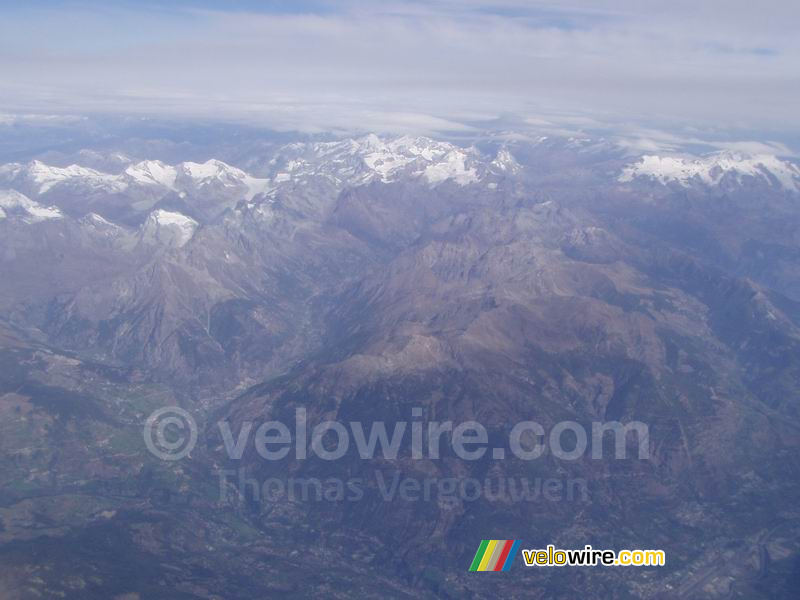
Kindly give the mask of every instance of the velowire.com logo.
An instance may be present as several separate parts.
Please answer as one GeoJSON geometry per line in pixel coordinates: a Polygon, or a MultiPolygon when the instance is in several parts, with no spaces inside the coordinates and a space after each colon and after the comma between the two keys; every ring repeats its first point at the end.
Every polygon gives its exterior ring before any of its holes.
{"type": "MultiPolygon", "coordinates": [[[[659,549],[651,550],[598,550],[587,544],[583,549],[571,550],[556,549],[552,544],[545,549],[522,549],[525,567],[541,566],[664,566],[666,562],[665,552],[659,549]]],[[[520,540],[483,540],[470,566],[470,571],[509,571],[520,546],[520,540]]]]}
{"type": "Polygon", "coordinates": [[[483,540],[480,545],[470,567],[469,571],[508,571],[510,568],[519,549],[520,544],[520,540],[483,540]]]}

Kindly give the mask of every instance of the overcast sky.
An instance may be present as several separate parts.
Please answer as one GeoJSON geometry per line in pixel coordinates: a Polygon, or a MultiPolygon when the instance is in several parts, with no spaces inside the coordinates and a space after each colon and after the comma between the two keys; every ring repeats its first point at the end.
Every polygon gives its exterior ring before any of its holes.
{"type": "Polygon", "coordinates": [[[572,129],[607,123],[619,128],[646,128],[687,132],[762,131],[765,140],[782,132],[796,136],[800,130],[800,1],[707,1],[585,0],[543,1],[447,0],[439,2],[362,1],[324,2],[187,1],[179,2],[33,2],[0,2],[0,112],[34,111],[60,113],[118,112],[231,118],[283,129],[405,131],[468,130],[503,121],[572,129]]]}

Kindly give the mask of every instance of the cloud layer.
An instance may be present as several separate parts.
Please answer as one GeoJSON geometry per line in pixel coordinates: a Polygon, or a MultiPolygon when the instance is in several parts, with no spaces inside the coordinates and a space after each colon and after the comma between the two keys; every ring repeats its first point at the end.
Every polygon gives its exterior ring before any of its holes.
{"type": "Polygon", "coordinates": [[[0,24],[0,109],[57,112],[113,112],[231,118],[280,128],[310,131],[351,130],[402,131],[467,130],[495,123],[540,121],[551,126],[581,127],[581,123],[673,125],[706,130],[800,131],[800,38],[795,34],[800,12],[795,1],[753,3],[740,0],[656,3],[627,1],[497,1],[390,2],[180,2],[165,8],[154,2],[122,3],[35,3],[8,7],[0,24]]]}

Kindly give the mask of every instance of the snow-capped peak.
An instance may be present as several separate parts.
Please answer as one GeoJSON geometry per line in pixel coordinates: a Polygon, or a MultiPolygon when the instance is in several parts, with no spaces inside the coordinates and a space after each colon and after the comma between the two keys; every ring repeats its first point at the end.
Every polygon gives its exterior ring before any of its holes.
{"type": "Polygon", "coordinates": [[[800,191],[800,168],[794,164],[766,154],[751,155],[728,151],[723,151],[697,157],[644,155],[636,162],[626,166],[618,178],[619,182],[629,182],[639,178],[646,178],[657,181],[662,184],[673,182],[688,188],[693,182],[713,186],[719,185],[725,179],[732,177],[740,184],[744,178],[758,178],[770,185],[778,186],[791,191],[800,191]]]}
{"type": "Polygon", "coordinates": [[[106,219],[97,213],[91,212],[80,219],[80,222],[85,225],[102,230],[121,230],[122,228],[118,225],[106,219]]]}
{"type": "Polygon", "coordinates": [[[266,192],[270,186],[269,180],[252,177],[242,170],[212,158],[204,163],[185,162],[172,166],[158,160],[147,160],[128,165],[122,173],[115,175],[75,164],[65,167],[54,167],[37,160],[26,164],[12,163],[0,166],[0,182],[19,189],[33,196],[43,195],[56,189],[63,184],[91,192],[124,193],[144,187],[148,189],[148,193],[162,196],[172,192],[178,192],[185,196],[208,191],[217,195],[223,188],[230,194],[239,194],[240,198],[252,199],[255,195],[266,192]]]}
{"type": "Polygon", "coordinates": [[[479,155],[474,149],[464,149],[449,143],[437,141],[424,137],[403,136],[394,138],[381,138],[373,133],[360,138],[331,142],[307,143],[296,143],[285,146],[271,164],[275,170],[274,183],[300,182],[309,177],[321,177],[337,184],[360,185],[372,181],[393,182],[403,175],[423,179],[433,186],[449,179],[463,186],[480,179],[478,171],[479,155]]]}
{"type": "Polygon", "coordinates": [[[182,247],[192,238],[198,226],[195,220],[181,213],[159,209],[150,213],[140,230],[141,240],[148,242],[158,242],[175,247],[182,247]]]}
{"type": "Polygon", "coordinates": [[[207,182],[212,179],[218,179],[229,178],[240,179],[245,176],[244,172],[239,169],[230,166],[216,159],[210,159],[204,163],[186,162],[179,164],[180,170],[197,182],[207,182]]]}
{"type": "Polygon", "coordinates": [[[507,148],[501,148],[497,153],[496,157],[491,163],[491,165],[495,171],[513,174],[520,172],[521,167],[514,157],[507,148]]]}
{"type": "Polygon", "coordinates": [[[128,237],[128,232],[122,227],[108,220],[96,213],[91,212],[83,216],[78,222],[83,228],[93,234],[101,236],[111,241],[116,241],[128,237]]]}
{"type": "Polygon", "coordinates": [[[57,167],[48,165],[38,160],[34,160],[27,164],[11,163],[0,167],[0,180],[10,183],[19,182],[37,194],[44,194],[61,183],[76,184],[93,188],[102,188],[111,191],[118,191],[123,186],[116,176],[112,175],[74,164],[66,167],[57,167]]]}
{"type": "Polygon", "coordinates": [[[11,217],[19,217],[23,222],[32,223],[54,219],[59,219],[63,218],[63,214],[57,207],[51,206],[44,206],[38,203],[24,195],[14,190],[0,190],[0,219],[5,219],[11,217]]]}
{"type": "Polygon", "coordinates": [[[241,187],[243,191],[243,195],[248,201],[258,194],[265,193],[270,187],[269,180],[253,177],[237,168],[215,159],[211,159],[204,163],[186,162],[182,163],[177,166],[178,175],[177,180],[178,187],[184,192],[189,192],[205,186],[221,186],[230,188],[241,187]]]}
{"type": "Polygon", "coordinates": [[[174,189],[177,175],[177,169],[158,160],[147,160],[128,166],[125,170],[125,174],[129,177],[131,181],[140,184],[162,186],[170,189],[174,189]]]}

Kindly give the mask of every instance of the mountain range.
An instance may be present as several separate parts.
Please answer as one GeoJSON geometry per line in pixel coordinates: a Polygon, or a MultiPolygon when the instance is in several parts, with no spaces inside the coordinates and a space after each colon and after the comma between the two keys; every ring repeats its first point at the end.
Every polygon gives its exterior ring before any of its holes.
{"type": "Polygon", "coordinates": [[[236,166],[211,157],[174,163],[106,148],[0,165],[0,555],[0,597],[169,598],[234,598],[323,594],[329,597],[481,597],[569,598],[585,589],[606,598],[789,598],[800,575],[800,530],[797,450],[800,443],[800,167],[791,157],[724,151],[701,155],[639,153],[604,139],[504,136],[469,145],[423,137],[369,135],[352,139],[294,140],[260,149],[236,166]],[[423,421],[480,421],[492,440],[505,439],[512,424],[532,419],[549,429],[557,422],[638,421],[649,424],[650,460],[539,460],[413,460],[404,450],[397,458],[264,461],[249,447],[240,464],[227,458],[216,422],[286,421],[302,406],[311,425],[328,420],[398,423],[420,407],[423,421]],[[219,498],[216,470],[243,466],[256,479],[306,477],[374,480],[374,472],[441,478],[560,477],[586,480],[589,498],[577,502],[461,500],[455,504],[384,502],[371,487],[360,502],[255,502],[219,498]],[[476,578],[466,570],[481,539],[524,539],[534,547],[664,548],[669,566],[661,571],[629,569],[517,569],[514,578],[476,578]],[[158,462],[142,444],[142,425],[155,407],[183,406],[199,423],[201,442],[184,461],[158,462]]]}

